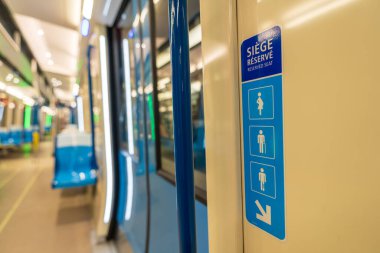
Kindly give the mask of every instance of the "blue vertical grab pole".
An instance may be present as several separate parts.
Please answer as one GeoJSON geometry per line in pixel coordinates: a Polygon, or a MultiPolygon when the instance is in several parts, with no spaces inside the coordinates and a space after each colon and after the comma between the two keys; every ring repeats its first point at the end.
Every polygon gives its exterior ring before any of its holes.
{"type": "Polygon", "coordinates": [[[192,115],[191,112],[191,96],[189,58],[188,23],[187,20],[187,0],[169,0],[170,39],[171,53],[173,111],[174,131],[175,176],[176,178],[177,206],[179,229],[180,253],[196,253],[196,236],[195,213],[194,186],[193,161],[192,115]]]}
{"type": "Polygon", "coordinates": [[[87,65],[88,83],[89,103],[90,110],[90,114],[91,120],[90,118],[91,128],[91,132],[92,152],[92,168],[97,169],[98,169],[96,157],[95,144],[95,127],[94,116],[93,93],[92,81],[91,66],[91,53],[93,46],[89,45],[87,49],[87,65]]]}

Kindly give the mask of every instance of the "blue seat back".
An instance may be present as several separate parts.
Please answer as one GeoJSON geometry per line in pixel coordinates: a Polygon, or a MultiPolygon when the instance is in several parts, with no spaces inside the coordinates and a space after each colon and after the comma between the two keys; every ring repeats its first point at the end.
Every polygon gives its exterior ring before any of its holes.
{"type": "Polygon", "coordinates": [[[12,144],[18,146],[22,144],[23,142],[23,135],[22,128],[18,127],[12,127],[10,130],[9,137],[9,141],[8,139],[9,144],[12,144]]]}
{"type": "Polygon", "coordinates": [[[9,131],[6,129],[0,129],[0,145],[8,145],[9,143],[9,131]]]}
{"type": "Polygon", "coordinates": [[[91,145],[91,136],[87,134],[72,132],[74,133],[61,134],[56,138],[55,153],[55,173],[52,185],[53,189],[62,188],[70,188],[96,184],[96,173],[96,168],[94,165],[94,158],[91,145]]]}
{"type": "Polygon", "coordinates": [[[30,129],[24,129],[24,143],[32,143],[33,139],[33,133],[32,129],[28,128],[30,129]]]}

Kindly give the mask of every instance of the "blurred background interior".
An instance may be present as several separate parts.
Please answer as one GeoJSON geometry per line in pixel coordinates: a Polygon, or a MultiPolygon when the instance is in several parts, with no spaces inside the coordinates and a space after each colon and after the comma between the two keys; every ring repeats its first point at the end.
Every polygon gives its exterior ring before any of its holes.
{"type": "Polygon", "coordinates": [[[0,0],[0,253],[7,253],[149,253],[337,253],[380,253],[379,227],[380,221],[379,147],[380,137],[378,62],[380,55],[380,0],[374,0],[106,0],[0,0]],[[268,74],[262,67],[278,66],[279,71],[268,74]],[[268,91],[250,99],[258,88],[268,91]],[[265,55],[260,53],[274,47],[278,50],[265,55]],[[263,62],[273,52],[275,60],[263,62]],[[259,79],[245,79],[246,75],[257,75],[259,79]],[[187,2],[187,11],[180,7],[187,2]]]}
{"type": "MultiPolygon", "coordinates": [[[[47,1],[5,0],[0,2],[0,244],[0,252],[115,252],[117,247],[120,252],[176,252],[179,244],[174,171],[173,111],[168,18],[168,0],[153,0],[153,12],[147,0],[61,0],[47,1]]],[[[191,82],[191,100],[194,137],[194,163],[199,249],[204,252],[208,251],[207,233],[205,144],[202,81],[201,31],[199,1],[193,0],[189,2],[191,82]]]]}

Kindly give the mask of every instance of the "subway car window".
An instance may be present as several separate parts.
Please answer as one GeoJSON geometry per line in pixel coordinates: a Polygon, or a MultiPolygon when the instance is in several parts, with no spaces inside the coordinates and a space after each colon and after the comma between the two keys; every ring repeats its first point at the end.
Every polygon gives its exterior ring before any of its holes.
{"type": "MultiPolygon", "coordinates": [[[[145,110],[145,116],[144,114],[146,125],[146,138],[148,148],[147,153],[148,153],[149,165],[151,171],[156,166],[155,147],[156,140],[155,131],[155,126],[153,96],[153,71],[152,67],[151,40],[150,18],[149,7],[149,0],[141,0],[141,12],[140,16],[141,30],[141,41],[139,46],[137,43],[137,47],[141,49],[142,53],[143,72],[143,86],[145,97],[145,105],[142,110],[145,110]]],[[[144,101],[144,96],[141,96],[142,102],[144,101]]]]}
{"type": "Polygon", "coordinates": [[[133,22],[137,12],[137,1],[131,1],[131,3],[124,12],[118,26],[120,29],[120,34],[121,40],[120,44],[122,55],[121,59],[122,69],[122,83],[125,100],[122,106],[125,111],[125,123],[122,127],[126,136],[125,148],[130,151],[130,154],[135,156],[138,160],[140,147],[139,142],[143,135],[142,121],[140,113],[141,102],[138,95],[141,94],[141,88],[138,90],[140,79],[140,71],[139,67],[140,51],[137,47],[139,44],[139,39],[133,28],[133,22]]]}
{"type": "MultiPolygon", "coordinates": [[[[118,110],[118,114],[117,123],[118,121],[120,131],[119,132],[119,144],[121,149],[127,150],[128,148],[128,141],[127,137],[128,131],[127,127],[129,123],[128,120],[128,115],[127,111],[126,106],[120,106],[116,109],[118,110]]],[[[119,95],[119,103],[125,105],[126,103],[126,86],[125,82],[121,82],[123,83],[120,83],[120,87],[118,97],[119,95]]],[[[118,65],[119,66],[123,63],[119,62],[118,65]]]]}
{"type": "MultiPolygon", "coordinates": [[[[167,23],[168,25],[168,20],[167,15],[164,15],[167,10],[161,6],[168,6],[164,4],[156,6],[156,16],[161,17],[156,22],[156,41],[157,59],[156,63],[158,79],[157,84],[158,111],[159,119],[159,129],[161,169],[167,174],[174,176],[174,144],[173,121],[173,113],[172,90],[170,56],[170,48],[167,23]]],[[[203,103],[202,80],[203,76],[202,71],[203,66],[202,62],[201,39],[201,25],[199,11],[199,1],[189,1],[189,34],[191,85],[191,95],[192,113],[193,135],[194,171],[195,183],[196,189],[206,192],[206,184],[205,175],[206,171],[205,154],[205,144],[203,103]]],[[[200,195],[199,191],[197,191],[197,195],[200,195]]]]}
{"type": "MultiPolygon", "coordinates": [[[[118,106],[125,107],[125,116],[120,117],[119,124],[127,124],[122,127],[127,137],[126,142],[121,151],[121,163],[126,163],[121,168],[121,172],[126,174],[127,188],[126,198],[119,200],[125,206],[121,213],[125,213],[125,219],[119,223],[121,229],[127,238],[134,238],[131,244],[134,249],[143,249],[146,233],[150,233],[149,246],[149,252],[178,252],[179,246],[179,240],[175,235],[178,231],[174,169],[173,144],[173,127],[171,114],[161,115],[158,108],[166,102],[168,107],[172,106],[170,73],[170,60],[168,34],[168,2],[164,0],[155,1],[154,5],[156,9],[155,20],[149,8],[149,0],[131,0],[120,15],[117,25],[118,41],[120,52],[122,74],[120,92],[125,92],[125,100],[118,106]],[[167,100],[160,102],[161,91],[163,84],[160,75],[164,71],[168,88],[162,91],[170,94],[167,100]],[[163,149],[162,127],[161,122],[168,125],[166,139],[170,143],[166,146],[171,152],[163,149]],[[147,215],[150,216],[150,230],[145,228],[147,215]],[[160,53],[161,49],[165,51],[163,59],[160,53]],[[131,150],[131,143],[136,144],[131,150]],[[149,198],[150,206],[146,205],[149,198]],[[162,66],[158,63],[165,61],[162,66]]],[[[197,213],[197,220],[202,226],[202,232],[197,235],[200,241],[199,248],[207,249],[207,211],[205,203],[205,168],[204,163],[200,162],[196,165],[197,213]]],[[[196,82],[192,99],[193,113],[197,126],[203,127],[203,123],[198,120],[203,118],[201,87],[202,72],[192,74],[192,82],[196,82]]],[[[198,49],[191,53],[192,60],[199,66],[201,52],[198,41],[198,49]]],[[[191,26],[199,26],[199,6],[191,11],[198,14],[193,16],[191,26]]],[[[203,151],[204,154],[204,142],[202,138],[203,151]]],[[[119,112],[124,113],[120,108],[119,112]]]]}

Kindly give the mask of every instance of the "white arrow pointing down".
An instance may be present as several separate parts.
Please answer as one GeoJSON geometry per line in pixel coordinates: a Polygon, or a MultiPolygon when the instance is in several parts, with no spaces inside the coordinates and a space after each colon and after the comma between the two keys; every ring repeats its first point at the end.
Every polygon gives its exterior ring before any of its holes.
{"type": "Polygon", "coordinates": [[[264,210],[262,206],[258,200],[255,201],[255,202],[261,213],[262,214],[256,213],[256,218],[270,225],[271,225],[271,206],[266,205],[266,211],[264,210]]]}

